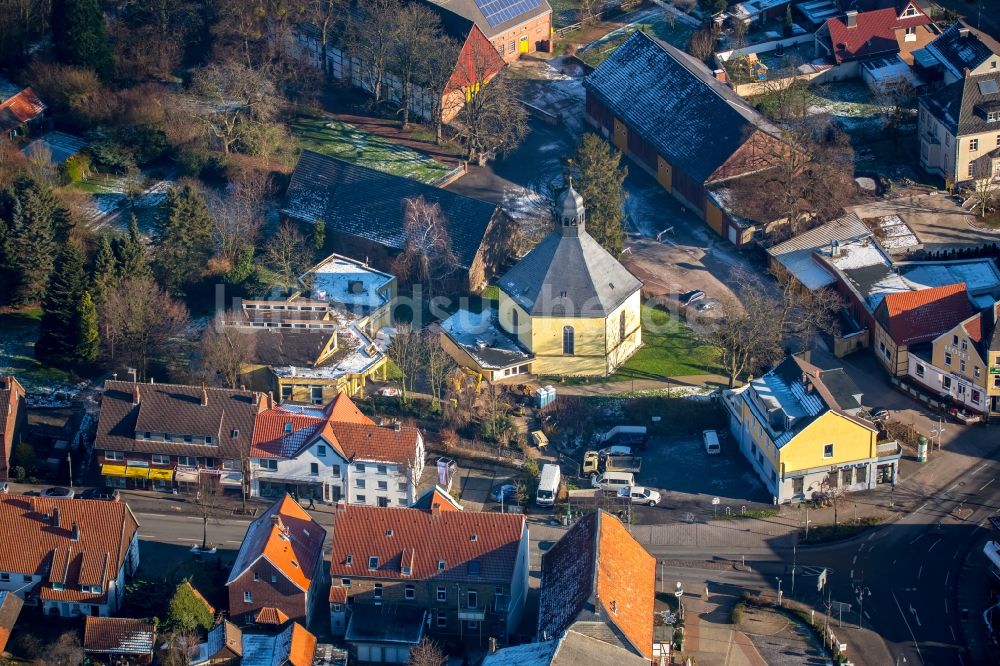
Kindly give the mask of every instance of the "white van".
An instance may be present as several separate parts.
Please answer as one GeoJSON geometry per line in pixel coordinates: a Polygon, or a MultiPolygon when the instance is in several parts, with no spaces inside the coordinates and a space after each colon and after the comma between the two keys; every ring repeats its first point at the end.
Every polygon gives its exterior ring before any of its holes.
{"type": "Polygon", "coordinates": [[[555,503],[558,493],[561,477],[561,471],[558,465],[554,464],[545,464],[542,469],[539,479],[535,502],[539,506],[551,506],[555,503]]]}
{"type": "Polygon", "coordinates": [[[703,441],[705,450],[707,454],[712,455],[721,454],[721,447],[717,432],[714,430],[705,430],[703,433],[703,441]]]}
{"type": "Polygon", "coordinates": [[[635,485],[634,474],[630,472],[616,472],[611,471],[598,475],[593,475],[591,478],[592,487],[616,491],[621,488],[635,485]]]}

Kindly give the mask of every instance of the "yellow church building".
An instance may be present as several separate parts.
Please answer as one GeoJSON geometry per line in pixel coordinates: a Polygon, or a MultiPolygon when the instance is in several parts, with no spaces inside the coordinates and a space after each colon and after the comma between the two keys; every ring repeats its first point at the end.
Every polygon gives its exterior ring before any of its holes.
{"type": "Polygon", "coordinates": [[[498,281],[499,301],[497,310],[475,315],[461,311],[442,323],[442,344],[461,365],[480,371],[488,380],[524,373],[561,376],[606,376],[615,372],[641,345],[640,293],[643,284],[586,232],[584,201],[571,184],[559,198],[557,227],[498,281]]]}

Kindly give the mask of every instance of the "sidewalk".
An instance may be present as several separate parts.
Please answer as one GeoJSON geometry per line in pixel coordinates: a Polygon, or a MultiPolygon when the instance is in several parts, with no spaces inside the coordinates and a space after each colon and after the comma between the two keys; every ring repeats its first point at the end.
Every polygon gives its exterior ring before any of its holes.
{"type": "Polygon", "coordinates": [[[641,379],[566,385],[554,383],[558,394],[563,395],[590,396],[604,396],[643,391],[662,391],[678,389],[701,388],[727,388],[729,383],[728,378],[717,374],[705,374],[663,379],[641,379]]]}

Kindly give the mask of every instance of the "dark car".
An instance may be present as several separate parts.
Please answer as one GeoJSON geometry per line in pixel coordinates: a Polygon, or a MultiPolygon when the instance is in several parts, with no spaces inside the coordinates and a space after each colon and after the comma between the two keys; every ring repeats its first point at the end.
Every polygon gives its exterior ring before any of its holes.
{"type": "Polygon", "coordinates": [[[53,487],[45,490],[40,494],[44,497],[70,499],[75,497],[75,492],[72,488],[58,487],[53,487]]]}
{"type": "Polygon", "coordinates": [[[698,290],[693,290],[680,294],[679,299],[681,305],[686,306],[690,305],[695,302],[705,298],[706,296],[705,292],[698,290]]]}
{"type": "Polygon", "coordinates": [[[516,493],[516,486],[510,483],[506,483],[494,487],[491,493],[491,498],[497,502],[508,502],[512,500],[516,493]]]}
{"type": "Polygon", "coordinates": [[[117,489],[109,487],[105,487],[101,488],[94,488],[84,491],[81,496],[82,499],[89,499],[109,501],[118,501],[120,498],[120,494],[117,489]]]}

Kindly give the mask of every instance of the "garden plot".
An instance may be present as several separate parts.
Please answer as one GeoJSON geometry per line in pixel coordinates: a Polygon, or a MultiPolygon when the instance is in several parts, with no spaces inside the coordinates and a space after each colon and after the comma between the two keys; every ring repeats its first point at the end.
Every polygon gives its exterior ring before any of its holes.
{"type": "Polygon", "coordinates": [[[828,114],[836,120],[847,133],[880,130],[884,124],[883,108],[873,101],[871,92],[861,81],[845,81],[809,87],[813,97],[808,108],[810,114],[828,114]]]}
{"type": "Polygon", "coordinates": [[[579,50],[576,55],[589,65],[595,67],[602,63],[606,58],[636,30],[641,30],[654,37],[681,49],[685,48],[695,30],[690,24],[671,15],[660,7],[636,14],[634,21],[609,33],[579,50]]]}
{"type": "Polygon", "coordinates": [[[301,148],[338,158],[361,166],[431,184],[451,171],[450,167],[420,152],[395,143],[385,137],[366,132],[351,124],[326,116],[301,115],[291,122],[289,127],[301,148]]]}
{"type": "Polygon", "coordinates": [[[95,174],[89,178],[76,183],[78,189],[91,195],[90,204],[84,207],[85,223],[95,229],[127,229],[130,223],[131,215],[135,213],[141,233],[149,235],[155,226],[155,219],[159,209],[166,197],[166,193],[172,185],[172,181],[162,180],[144,187],[145,183],[129,177],[104,174],[95,174]],[[130,198],[134,196],[134,204],[130,198]]]}
{"type": "Polygon", "coordinates": [[[74,395],[87,386],[87,382],[77,383],[70,374],[56,368],[48,367],[37,360],[34,355],[34,345],[38,336],[41,310],[0,314],[0,375],[13,375],[26,389],[28,404],[32,406],[66,406],[74,395]]]}

